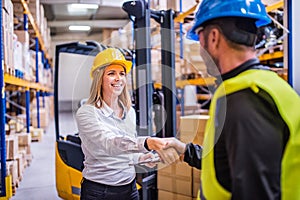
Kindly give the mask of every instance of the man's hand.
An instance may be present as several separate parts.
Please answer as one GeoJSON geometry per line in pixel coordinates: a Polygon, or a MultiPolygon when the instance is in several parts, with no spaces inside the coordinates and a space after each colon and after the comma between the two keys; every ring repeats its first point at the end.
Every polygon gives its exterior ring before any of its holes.
{"type": "Polygon", "coordinates": [[[159,155],[161,159],[161,160],[163,163],[168,165],[173,163],[177,161],[178,159],[179,161],[179,156],[177,152],[174,148],[167,148],[169,149],[159,150],[156,151],[159,155]]]}
{"type": "Polygon", "coordinates": [[[183,154],[185,152],[186,148],[186,144],[177,139],[173,137],[171,138],[164,138],[164,139],[167,143],[165,147],[165,149],[172,147],[176,149],[176,150],[179,154],[183,154]]]}

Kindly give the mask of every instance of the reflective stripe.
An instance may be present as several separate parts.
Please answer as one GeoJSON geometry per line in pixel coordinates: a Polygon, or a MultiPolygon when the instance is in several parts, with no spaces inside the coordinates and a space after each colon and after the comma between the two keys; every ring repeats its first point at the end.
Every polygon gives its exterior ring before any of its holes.
{"type": "Polygon", "coordinates": [[[72,187],[72,194],[80,195],[81,192],[81,188],[80,188],[73,186],[72,187]]]}

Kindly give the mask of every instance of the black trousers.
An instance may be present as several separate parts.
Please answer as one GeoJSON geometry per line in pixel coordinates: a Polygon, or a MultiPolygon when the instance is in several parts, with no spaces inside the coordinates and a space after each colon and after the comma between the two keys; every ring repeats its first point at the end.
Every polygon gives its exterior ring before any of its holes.
{"type": "Polygon", "coordinates": [[[139,195],[136,186],[136,182],[135,180],[133,181],[129,184],[121,186],[111,186],[94,182],[83,178],[83,180],[81,184],[81,195],[80,199],[83,200],[121,200],[119,199],[126,200],[139,200],[139,195]]]}

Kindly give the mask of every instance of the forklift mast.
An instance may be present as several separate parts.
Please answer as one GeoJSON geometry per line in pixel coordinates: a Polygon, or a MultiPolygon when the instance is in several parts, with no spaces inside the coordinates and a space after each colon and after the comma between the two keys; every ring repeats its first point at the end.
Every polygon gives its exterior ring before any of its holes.
{"type": "MultiPolygon", "coordinates": [[[[144,0],[139,0],[137,1],[131,1],[123,3],[123,8],[128,14],[131,20],[133,17],[134,27],[134,35],[136,59],[136,88],[137,88],[135,101],[137,118],[137,133],[141,136],[153,135],[152,125],[153,121],[152,116],[153,108],[155,108],[153,104],[153,98],[154,92],[151,74],[151,34],[150,19],[151,17],[161,25],[161,44],[162,90],[161,102],[164,109],[167,114],[167,117],[163,114],[160,115],[161,119],[156,119],[155,121],[165,122],[165,124],[161,126],[163,130],[156,136],[163,137],[176,137],[176,98],[175,75],[175,47],[174,16],[174,11],[170,10],[164,11],[154,11],[149,8],[148,3],[144,0]]],[[[161,93],[155,93],[155,95],[159,95],[161,93]]]]}

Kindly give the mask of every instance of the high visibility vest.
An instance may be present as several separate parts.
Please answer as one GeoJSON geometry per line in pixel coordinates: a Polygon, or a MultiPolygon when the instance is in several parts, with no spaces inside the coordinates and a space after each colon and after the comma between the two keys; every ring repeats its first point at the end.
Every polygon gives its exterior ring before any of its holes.
{"type": "Polygon", "coordinates": [[[276,73],[265,70],[251,69],[246,71],[245,71],[233,78],[226,80],[219,86],[214,95],[211,104],[209,113],[210,117],[207,123],[204,137],[202,163],[201,184],[204,197],[208,200],[216,200],[231,199],[231,193],[224,188],[220,184],[217,180],[214,162],[214,155],[215,127],[214,123],[216,108],[216,104],[219,98],[250,87],[254,93],[258,93],[261,88],[270,95],[275,103],[282,118],[288,126],[290,134],[286,145],[281,163],[281,196],[282,200],[293,200],[300,199],[300,158],[299,154],[300,150],[300,98],[296,92],[290,87],[287,82],[280,78],[276,73]]]}

